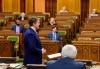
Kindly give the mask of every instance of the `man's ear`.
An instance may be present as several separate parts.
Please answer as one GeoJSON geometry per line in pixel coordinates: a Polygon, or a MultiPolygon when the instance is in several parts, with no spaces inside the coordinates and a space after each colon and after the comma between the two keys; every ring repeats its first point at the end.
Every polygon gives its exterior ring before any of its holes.
{"type": "Polygon", "coordinates": [[[35,24],[36,23],[33,23],[33,27],[35,24]]]}

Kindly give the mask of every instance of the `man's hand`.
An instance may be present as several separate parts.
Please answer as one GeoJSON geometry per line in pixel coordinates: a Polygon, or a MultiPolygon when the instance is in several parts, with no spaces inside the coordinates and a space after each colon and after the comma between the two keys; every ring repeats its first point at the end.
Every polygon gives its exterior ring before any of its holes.
{"type": "Polygon", "coordinates": [[[46,53],[46,49],[42,48],[42,54],[46,53]]]}

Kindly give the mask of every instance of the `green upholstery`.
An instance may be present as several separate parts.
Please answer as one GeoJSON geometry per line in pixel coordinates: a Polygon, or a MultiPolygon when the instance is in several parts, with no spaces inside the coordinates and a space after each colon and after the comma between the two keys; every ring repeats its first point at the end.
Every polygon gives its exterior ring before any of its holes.
{"type": "Polygon", "coordinates": [[[57,32],[61,35],[66,35],[66,31],[59,31],[57,32]]]}
{"type": "Polygon", "coordinates": [[[16,41],[16,43],[19,43],[19,37],[17,36],[8,36],[7,39],[9,40],[16,41]]]}
{"type": "Polygon", "coordinates": [[[45,16],[36,16],[39,18],[45,20],[45,16]]]}
{"type": "Polygon", "coordinates": [[[76,38],[74,38],[73,41],[76,41],[76,38]]]}
{"type": "Polygon", "coordinates": [[[70,25],[63,25],[64,28],[69,29],[71,28],[70,25]]]}
{"type": "Polygon", "coordinates": [[[5,16],[5,18],[10,18],[8,19],[14,20],[14,16],[5,16]]]}
{"type": "Polygon", "coordinates": [[[72,16],[71,19],[77,19],[77,16],[72,16]]]}
{"type": "Polygon", "coordinates": [[[18,18],[21,17],[21,13],[19,12],[14,12],[14,13],[18,18]]]}
{"type": "Polygon", "coordinates": [[[0,23],[2,23],[6,24],[6,20],[2,20],[4,19],[0,20],[0,23]]]}
{"type": "Polygon", "coordinates": [[[74,20],[70,20],[72,19],[68,20],[68,23],[74,23],[74,20]]]}
{"type": "Polygon", "coordinates": [[[24,28],[27,29],[29,28],[29,25],[24,25],[24,28]]]}
{"type": "Polygon", "coordinates": [[[43,13],[49,16],[50,18],[50,13],[43,13]]]}
{"type": "Polygon", "coordinates": [[[7,40],[15,41],[16,42],[14,47],[14,51],[17,51],[15,52],[19,51],[19,37],[17,36],[9,36],[8,35],[7,40]]]}

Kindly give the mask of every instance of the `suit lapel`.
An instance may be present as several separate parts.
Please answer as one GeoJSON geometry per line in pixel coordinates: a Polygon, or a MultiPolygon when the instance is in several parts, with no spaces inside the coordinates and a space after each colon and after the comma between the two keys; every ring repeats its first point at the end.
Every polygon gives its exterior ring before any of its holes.
{"type": "Polygon", "coordinates": [[[29,28],[38,40],[40,41],[40,40],[38,36],[35,31],[31,28],[29,28]]]}

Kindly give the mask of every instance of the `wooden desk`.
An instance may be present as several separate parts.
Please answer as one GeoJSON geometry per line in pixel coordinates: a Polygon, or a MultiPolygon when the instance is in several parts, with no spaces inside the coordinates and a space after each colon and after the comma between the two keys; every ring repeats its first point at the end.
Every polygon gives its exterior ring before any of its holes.
{"type": "Polygon", "coordinates": [[[1,39],[3,40],[0,40],[0,54],[1,52],[0,56],[3,57],[13,57],[14,55],[14,49],[15,41],[5,40],[1,39]]]}
{"type": "Polygon", "coordinates": [[[48,55],[60,52],[60,43],[58,41],[48,40],[41,40],[42,45],[43,46],[41,47],[46,49],[46,54],[43,55],[43,59],[47,59],[47,55],[48,55]]]}
{"type": "Polygon", "coordinates": [[[72,41],[72,44],[76,46],[78,51],[77,58],[78,59],[85,59],[89,60],[98,61],[99,63],[100,59],[100,55],[99,57],[100,53],[100,41],[93,41],[95,40],[91,41],[85,41],[87,40],[83,41],[72,41]]]}

